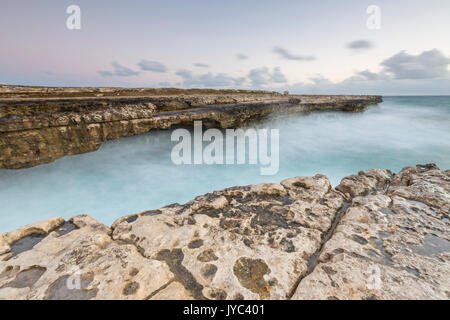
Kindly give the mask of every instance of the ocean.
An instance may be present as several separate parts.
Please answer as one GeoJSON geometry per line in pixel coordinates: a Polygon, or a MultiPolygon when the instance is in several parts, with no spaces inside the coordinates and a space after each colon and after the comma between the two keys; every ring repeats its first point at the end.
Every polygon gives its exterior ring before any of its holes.
{"type": "Polygon", "coordinates": [[[87,214],[107,225],[122,216],[161,207],[175,202],[184,203],[199,195],[228,187],[266,182],[279,182],[286,178],[297,176],[311,176],[319,173],[327,175],[334,187],[344,177],[369,168],[385,168],[396,172],[407,166],[426,163],[435,163],[442,169],[450,169],[450,96],[383,97],[384,102],[370,107],[365,111],[359,113],[329,112],[320,112],[308,114],[288,114],[275,116],[258,124],[258,128],[279,129],[279,172],[274,175],[260,175],[260,165],[175,165],[171,160],[171,151],[175,144],[170,138],[172,130],[151,132],[138,136],[111,141],[103,144],[97,152],[66,157],[49,164],[21,170],[0,170],[0,232],[7,232],[27,224],[57,216],[67,219],[78,214],[87,214]]]}

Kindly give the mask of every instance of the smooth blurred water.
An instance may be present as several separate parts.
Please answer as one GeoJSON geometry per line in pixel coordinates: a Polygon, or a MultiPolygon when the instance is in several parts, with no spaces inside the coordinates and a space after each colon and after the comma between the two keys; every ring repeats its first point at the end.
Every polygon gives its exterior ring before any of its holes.
{"type": "Polygon", "coordinates": [[[442,169],[450,169],[450,97],[385,97],[384,102],[361,113],[324,112],[305,115],[291,115],[274,118],[260,124],[259,127],[280,128],[280,168],[278,174],[271,176],[260,176],[260,165],[174,165],[170,158],[170,152],[175,143],[170,141],[171,131],[156,131],[143,135],[107,142],[97,152],[66,157],[49,164],[22,170],[0,170],[0,232],[9,231],[26,224],[57,216],[67,218],[79,214],[88,214],[108,225],[121,216],[156,208],[176,202],[184,203],[199,195],[232,186],[268,182],[278,182],[286,178],[296,176],[308,176],[320,173],[327,175],[335,187],[342,177],[370,168],[386,168],[397,171],[408,165],[434,162],[442,169]]]}

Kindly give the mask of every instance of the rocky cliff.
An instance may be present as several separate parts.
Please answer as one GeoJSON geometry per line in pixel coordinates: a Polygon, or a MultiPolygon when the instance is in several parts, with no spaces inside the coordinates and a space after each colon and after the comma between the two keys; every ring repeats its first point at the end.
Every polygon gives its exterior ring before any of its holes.
{"type": "Polygon", "coordinates": [[[381,96],[317,96],[283,95],[275,92],[255,91],[192,89],[194,90],[165,89],[80,88],[60,88],[5,86],[0,86],[0,169],[21,169],[53,161],[64,156],[89,152],[97,150],[104,141],[141,134],[156,129],[167,129],[174,126],[189,127],[196,120],[202,120],[205,127],[231,128],[241,126],[251,121],[259,120],[275,112],[307,112],[323,110],[359,111],[371,104],[381,102],[381,96]]]}
{"type": "Polygon", "coordinates": [[[386,170],[372,169],[344,178],[338,187],[332,188],[326,176],[296,177],[281,182],[230,188],[201,196],[183,205],[176,204],[120,218],[110,228],[87,216],[76,216],[67,221],[57,217],[0,235],[0,298],[17,299],[450,299],[450,170],[442,171],[434,165],[419,165],[404,168],[398,175],[386,170]]]}

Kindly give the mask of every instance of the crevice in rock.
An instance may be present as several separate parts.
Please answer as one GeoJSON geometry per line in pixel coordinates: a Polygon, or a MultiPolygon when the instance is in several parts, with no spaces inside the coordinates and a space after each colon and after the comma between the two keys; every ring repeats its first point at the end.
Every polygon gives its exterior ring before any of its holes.
{"type": "Polygon", "coordinates": [[[168,266],[170,270],[175,276],[175,280],[181,283],[186,290],[197,300],[204,300],[208,299],[202,293],[204,287],[200,284],[192,274],[182,263],[184,258],[184,254],[180,248],[176,248],[172,250],[164,249],[157,253],[156,259],[160,261],[164,261],[168,266]]]}
{"type": "Polygon", "coordinates": [[[110,233],[108,235],[111,239],[114,242],[120,245],[123,244],[129,244],[134,246],[139,254],[144,258],[146,259],[150,259],[149,257],[145,256],[145,249],[135,243],[136,242],[132,240],[114,239],[113,235],[115,230],[116,229],[112,226],[108,229],[110,229],[110,233]]]}
{"type": "Polygon", "coordinates": [[[385,187],[382,192],[384,195],[387,195],[390,187],[391,183],[392,182],[388,181],[385,187]]]}
{"type": "Polygon", "coordinates": [[[331,226],[322,238],[321,243],[319,247],[314,254],[309,257],[307,263],[307,270],[303,273],[300,276],[295,283],[293,287],[287,296],[287,299],[291,299],[295,293],[298,287],[302,280],[314,271],[316,267],[319,263],[319,258],[327,241],[332,237],[337,226],[345,213],[352,203],[345,200],[343,205],[337,212],[333,222],[331,226]]]}
{"type": "Polygon", "coordinates": [[[156,290],[154,291],[145,298],[143,299],[145,300],[149,300],[160,292],[165,289],[176,280],[174,279],[172,279],[170,280],[162,286],[156,290]]]}

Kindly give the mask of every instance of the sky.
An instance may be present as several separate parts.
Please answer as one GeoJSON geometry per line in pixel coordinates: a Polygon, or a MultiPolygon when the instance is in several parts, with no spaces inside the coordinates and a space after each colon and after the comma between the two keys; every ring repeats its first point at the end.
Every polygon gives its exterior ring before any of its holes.
{"type": "Polygon", "coordinates": [[[216,88],[260,89],[312,94],[450,95],[450,1],[446,0],[329,0],[313,1],[291,0],[167,0],[156,1],[132,0],[125,1],[90,0],[0,0],[0,83],[51,86],[86,86],[216,88]],[[80,29],[68,29],[66,23],[72,14],[65,11],[71,4],[80,7],[80,29]],[[366,12],[370,5],[379,7],[379,28],[368,28],[367,20],[374,21],[374,11],[366,12]]]}

